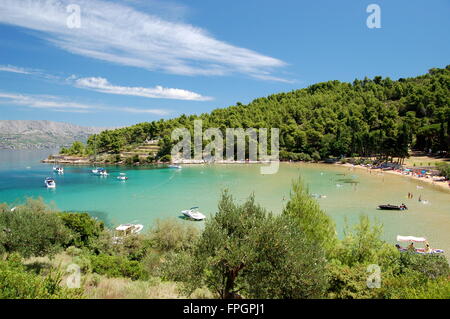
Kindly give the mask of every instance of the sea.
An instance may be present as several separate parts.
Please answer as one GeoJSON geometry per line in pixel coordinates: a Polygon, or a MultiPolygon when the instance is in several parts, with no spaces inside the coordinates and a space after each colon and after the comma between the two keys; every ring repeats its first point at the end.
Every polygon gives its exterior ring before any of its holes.
{"type": "Polygon", "coordinates": [[[227,189],[240,204],[253,194],[260,205],[275,214],[280,214],[290,197],[292,182],[301,178],[312,194],[323,195],[317,199],[320,206],[335,222],[338,235],[342,238],[345,228],[357,223],[361,215],[366,215],[375,223],[383,224],[383,239],[395,245],[397,235],[426,237],[433,248],[444,249],[446,256],[450,257],[450,193],[438,187],[402,176],[328,164],[300,163],[281,163],[277,173],[263,176],[260,169],[263,164],[226,164],[182,165],[182,169],[175,169],[162,165],[132,167],[114,166],[105,167],[110,175],[106,177],[95,176],[91,171],[94,167],[82,166],[64,166],[64,174],[60,175],[53,172],[52,165],[40,161],[57,150],[0,150],[0,203],[6,202],[12,207],[22,204],[28,198],[41,198],[49,205],[63,211],[86,212],[102,220],[110,227],[125,223],[141,223],[149,230],[157,219],[174,218],[203,227],[205,223],[182,220],[180,211],[197,205],[202,213],[209,217],[217,212],[217,204],[223,191],[227,189]],[[376,209],[379,204],[390,204],[399,205],[404,202],[409,209],[405,211],[385,211],[376,209]],[[53,177],[56,181],[56,189],[46,189],[44,182],[45,177],[53,177]],[[125,172],[129,180],[121,181],[116,177],[125,172]],[[414,198],[408,199],[408,193],[412,193],[414,198]]]}

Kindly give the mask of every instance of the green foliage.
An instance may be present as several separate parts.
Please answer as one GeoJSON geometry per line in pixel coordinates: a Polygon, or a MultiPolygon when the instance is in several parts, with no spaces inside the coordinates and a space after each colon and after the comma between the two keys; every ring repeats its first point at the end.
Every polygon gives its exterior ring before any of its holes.
{"type": "Polygon", "coordinates": [[[173,218],[171,219],[157,220],[151,230],[149,235],[153,245],[152,246],[162,252],[185,250],[193,246],[199,234],[199,229],[191,224],[184,223],[173,218]]]}
{"type": "Polygon", "coordinates": [[[171,155],[167,154],[168,155],[165,155],[160,158],[159,159],[160,162],[166,163],[171,162],[171,155]]]}
{"type": "Polygon", "coordinates": [[[103,222],[99,221],[92,217],[87,213],[79,213],[72,212],[68,213],[59,213],[58,215],[62,220],[65,226],[70,229],[73,233],[71,240],[67,244],[67,246],[83,247],[92,248],[94,243],[99,237],[104,228],[103,222]]]}
{"type": "Polygon", "coordinates": [[[5,261],[0,259],[0,299],[57,299],[80,298],[82,297],[82,292],[78,289],[71,289],[63,287],[61,284],[62,277],[60,272],[51,272],[47,275],[43,276],[27,271],[19,255],[13,254],[5,261]]]}
{"type": "Polygon", "coordinates": [[[415,271],[420,273],[429,279],[435,279],[439,277],[446,277],[450,276],[450,268],[447,260],[445,256],[439,255],[423,255],[409,252],[405,252],[400,254],[400,269],[399,273],[402,274],[406,269],[415,271]]]}
{"type": "Polygon", "coordinates": [[[226,108],[214,110],[208,114],[181,116],[173,119],[142,123],[129,127],[104,131],[88,139],[88,150],[97,147],[99,152],[107,152],[118,153],[128,145],[135,145],[141,143],[147,138],[160,138],[158,158],[169,155],[172,147],[171,132],[176,128],[185,127],[192,133],[194,120],[199,119],[203,120],[203,129],[220,128],[224,134],[226,128],[280,128],[280,158],[284,160],[317,160],[330,157],[353,156],[376,156],[385,160],[395,157],[404,158],[410,148],[425,150],[448,152],[450,143],[449,125],[450,127],[450,66],[443,69],[433,69],[427,74],[416,77],[394,81],[388,78],[376,77],[372,80],[367,78],[349,83],[330,81],[312,85],[307,88],[256,99],[247,105],[239,104],[226,108]]]}
{"type": "Polygon", "coordinates": [[[184,277],[174,276],[186,283],[191,293],[194,289],[205,286],[222,298],[234,298],[239,294],[251,298],[313,298],[321,296],[326,286],[326,279],[324,271],[325,258],[322,250],[318,242],[307,240],[303,233],[291,219],[286,216],[275,217],[256,204],[252,196],[242,205],[234,204],[232,197],[225,191],[220,202],[217,214],[206,222],[205,229],[192,251],[182,254],[177,261],[177,271],[184,277]]]}
{"type": "Polygon", "coordinates": [[[101,275],[105,275],[109,277],[125,277],[129,278],[133,280],[137,280],[141,279],[144,280],[148,278],[148,275],[145,271],[142,264],[134,260],[130,260],[123,256],[114,256],[101,254],[99,255],[94,255],[90,256],[91,260],[92,271],[96,273],[101,275]]]}
{"type": "Polygon", "coordinates": [[[70,233],[56,213],[47,208],[41,199],[28,199],[25,205],[19,206],[12,212],[7,210],[0,213],[0,252],[6,253],[19,252],[23,257],[38,256],[43,256],[56,253],[70,240],[70,233]]]}
{"type": "Polygon", "coordinates": [[[448,163],[442,162],[438,162],[437,164],[436,162],[436,167],[439,171],[441,176],[443,176],[447,178],[448,179],[450,179],[450,164],[448,163]]]}
{"type": "Polygon", "coordinates": [[[380,264],[385,262],[389,262],[393,258],[399,258],[399,255],[395,247],[384,242],[380,239],[383,229],[382,224],[375,224],[372,226],[367,215],[361,215],[360,218],[359,223],[352,227],[346,226],[343,239],[339,244],[335,252],[336,258],[342,263],[349,266],[353,266],[359,264],[367,265],[368,264],[380,264]]]}
{"type": "Polygon", "coordinates": [[[325,251],[328,257],[331,254],[337,242],[336,232],[334,223],[330,217],[321,209],[316,201],[310,196],[308,191],[300,179],[293,183],[290,199],[283,211],[283,215],[288,216],[294,219],[306,238],[312,242],[318,242],[325,251]]]}
{"type": "Polygon", "coordinates": [[[327,292],[327,297],[333,299],[366,299],[375,297],[375,290],[367,288],[367,282],[368,274],[364,265],[358,265],[351,267],[347,265],[343,265],[338,263],[333,262],[327,265],[327,268],[329,276],[329,284],[327,292]]]}
{"type": "Polygon", "coordinates": [[[68,155],[76,155],[80,156],[87,155],[88,151],[83,143],[79,141],[74,141],[70,148],[62,148],[60,151],[61,154],[68,155]]]}

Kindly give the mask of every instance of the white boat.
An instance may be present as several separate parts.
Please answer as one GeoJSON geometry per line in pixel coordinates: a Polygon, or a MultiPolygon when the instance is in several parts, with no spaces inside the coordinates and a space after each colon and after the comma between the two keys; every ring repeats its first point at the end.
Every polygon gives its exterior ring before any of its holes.
{"type": "Polygon", "coordinates": [[[428,243],[427,239],[423,237],[407,236],[405,236],[397,235],[397,241],[400,242],[410,242],[410,247],[403,247],[397,244],[396,245],[397,249],[401,252],[408,252],[408,251],[420,254],[437,254],[444,253],[444,250],[440,249],[432,249],[428,243]],[[413,244],[414,243],[423,243],[428,247],[424,248],[415,248],[413,244]]]}
{"type": "Polygon", "coordinates": [[[112,239],[114,243],[119,243],[126,237],[133,234],[137,234],[141,232],[144,227],[142,224],[134,224],[128,223],[130,224],[122,224],[115,228],[115,233],[112,239]]]}
{"type": "Polygon", "coordinates": [[[64,173],[64,169],[63,168],[58,166],[54,166],[53,169],[53,171],[59,174],[63,174],[64,173]]]}
{"type": "Polygon", "coordinates": [[[56,183],[54,179],[49,177],[47,178],[46,178],[44,182],[47,188],[56,188],[56,183]]]}
{"type": "Polygon", "coordinates": [[[98,174],[101,176],[107,176],[110,174],[104,169],[102,169],[98,171],[98,174]]]}
{"type": "Polygon", "coordinates": [[[180,165],[168,165],[168,169],[169,168],[181,169],[183,167],[180,165]]]}
{"type": "Polygon", "coordinates": [[[98,167],[98,168],[93,169],[90,171],[94,174],[99,175],[102,170],[103,172],[104,168],[102,168],[98,167]]]}
{"type": "Polygon", "coordinates": [[[199,212],[198,209],[200,207],[193,207],[189,209],[181,211],[181,213],[185,216],[190,219],[197,220],[195,221],[203,220],[207,217],[206,216],[199,212]]]}
{"type": "Polygon", "coordinates": [[[128,180],[128,178],[125,173],[120,173],[120,174],[117,178],[117,179],[122,180],[128,180]]]}

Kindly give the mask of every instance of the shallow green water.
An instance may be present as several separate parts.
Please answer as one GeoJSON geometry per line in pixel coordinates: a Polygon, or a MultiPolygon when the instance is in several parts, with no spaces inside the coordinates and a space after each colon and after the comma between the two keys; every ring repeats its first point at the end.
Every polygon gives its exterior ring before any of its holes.
{"type": "Polygon", "coordinates": [[[366,214],[384,224],[384,239],[394,243],[396,234],[423,236],[427,237],[434,248],[444,248],[448,257],[450,249],[450,194],[433,186],[399,176],[370,174],[364,170],[356,169],[352,171],[345,167],[320,164],[281,164],[279,172],[273,175],[260,175],[259,165],[184,165],[181,170],[154,167],[138,168],[109,167],[110,176],[105,178],[92,175],[89,167],[65,167],[65,175],[58,176],[52,174],[52,165],[38,163],[51,152],[0,151],[0,202],[7,202],[14,205],[21,203],[28,196],[42,196],[46,202],[55,204],[60,210],[87,211],[111,225],[127,222],[139,222],[148,227],[156,218],[178,217],[181,210],[194,206],[200,206],[200,210],[207,215],[215,212],[219,196],[222,189],[228,188],[237,200],[241,201],[253,193],[260,204],[275,213],[279,213],[288,199],[292,180],[301,175],[312,193],[325,194],[327,198],[317,199],[321,206],[335,220],[340,236],[346,220],[350,223],[356,222],[361,214],[366,214]],[[410,208],[407,212],[389,211],[380,211],[375,208],[382,203],[400,204],[403,202],[410,208]],[[58,187],[53,190],[46,189],[43,182],[46,176],[54,176],[58,187]],[[130,179],[126,182],[118,181],[115,176],[124,171],[130,179]],[[418,202],[419,195],[428,201],[428,205],[418,202]],[[407,192],[414,193],[414,199],[407,199],[407,192]],[[416,187],[423,186],[423,190],[416,187]]]}

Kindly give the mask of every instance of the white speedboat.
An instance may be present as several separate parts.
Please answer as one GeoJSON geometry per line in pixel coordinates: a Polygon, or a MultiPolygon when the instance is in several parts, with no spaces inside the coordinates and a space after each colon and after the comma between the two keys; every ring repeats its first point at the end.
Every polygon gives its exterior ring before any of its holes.
{"type": "Polygon", "coordinates": [[[182,214],[188,218],[191,219],[198,221],[203,220],[207,217],[206,216],[199,212],[198,209],[200,207],[193,207],[189,209],[181,211],[182,214]]]}
{"type": "Polygon", "coordinates": [[[103,169],[105,168],[98,167],[96,168],[91,170],[92,173],[98,175],[100,175],[100,172],[105,170],[103,169]]]}
{"type": "Polygon", "coordinates": [[[117,178],[117,179],[125,181],[126,180],[128,180],[128,178],[125,173],[120,173],[120,174],[117,178]]]}
{"type": "Polygon", "coordinates": [[[53,169],[53,171],[59,174],[63,174],[64,172],[64,168],[58,166],[54,166],[53,169]]]}
{"type": "Polygon", "coordinates": [[[168,169],[169,168],[181,169],[182,168],[181,165],[168,165],[168,169]]]}
{"type": "Polygon", "coordinates": [[[47,178],[46,178],[44,182],[47,188],[56,188],[56,183],[54,179],[49,177],[47,178]]]}
{"type": "Polygon", "coordinates": [[[106,170],[102,168],[103,169],[99,169],[98,171],[98,175],[103,176],[108,176],[109,174],[106,170]]]}
{"type": "Polygon", "coordinates": [[[121,243],[123,239],[124,238],[130,235],[140,233],[144,227],[142,224],[134,224],[128,223],[130,224],[122,224],[115,228],[115,233],[112,239],[114,243],[121,243]]]}

